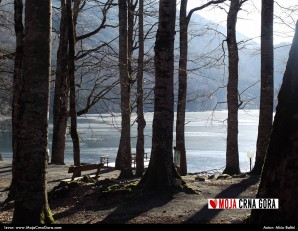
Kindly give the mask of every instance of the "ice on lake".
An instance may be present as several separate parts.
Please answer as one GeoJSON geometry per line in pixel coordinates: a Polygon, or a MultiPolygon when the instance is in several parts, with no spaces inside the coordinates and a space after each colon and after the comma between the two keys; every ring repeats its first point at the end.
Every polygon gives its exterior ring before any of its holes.
{"type": "MultiPolygon", "coordinates": [[[[205,112],[186,112],[186,119],[185,134],[187,154],[188,172],[196,172],[214,169],[219,169],[225,166],[226,135],[227,129],[227,111],[207,111],[205,112]]],[[[119,143],[121,123],[121,117],[119,113],[112,116],[108,114],[89,114],[85,116],[78,118],[78,131],[80,136],[81,146],[81,161],[90,163],[99,162],[100,155],[109,155],[111,163],[114,161],[117,153],[119,143]]],[[[249,160],[246,154],[249,150],[254,152],[257,138],[258,118],[259,110],[241,110],[239,113],[239,154],[241,171],[249,171],[249,160]]],[[[7,132],[0,132],[0,151],[4,159],[11,159],[11,133],[7,132]]],[[[149,155],[151,150],[152,126],[153,113],[146,113],[145,118],[147,124],[145,130],[145,150],[149,155]]],[[[72,143],[68,135],[66,146],[66,163],[73,163],[72,154],[72,143]]],[[[132,152],[135,152],[137,129],[137,122],[132,127],[131,138],[132,152]]],[[[136,115],[132,114],[132,122],[136,120],[136,115]]],[[[173,145],[175,145],[176,137],[174,132],[174,138],[173,145]]],[[[51,124],[49,137],[52,133],[52,126],[51,124]]]]}

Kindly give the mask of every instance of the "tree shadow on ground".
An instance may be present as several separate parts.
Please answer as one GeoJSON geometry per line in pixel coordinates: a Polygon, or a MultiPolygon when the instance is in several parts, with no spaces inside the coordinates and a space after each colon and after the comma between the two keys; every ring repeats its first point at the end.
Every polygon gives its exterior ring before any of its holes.
{"type": "MultiPolygon", "coordinates": [[[[118,207],[111,213],[105,218],[101,221],[97,223],[100,224],[124,224],[137,217],[142,214],[147,212],[154,208],[161,207],[170,202],[173,198],[173,196],[167,195],[158,195],[154,194],[154,195],[150,194],[152,195],[143,195],[130,200],[126,203],[125,203],[118,207]]],[[[154,221],[151,222],[154,223],[154,221]]]]}
{"type": "MultiPolygon", "coordinates": [[[[236,184],[231,185],[227,188],[214,197],[217,198],[237,198],[240,194],[246,190],[251,186],[255,184],[259,181],[259,178],[255,176],[251,176],[248,178],[243,180],[236,184]]],[[[217,215],[224,210],[220,209],[208,209],[208,204],[205,205],[205,206],[196,213],[186,220],[184,223],[207,223],[217,216],[217,215]]]]}
{"type": "MultiPolygon", "coordinates": [[[[138,196],[138,194],[125,195],[120,192],[119,195],[115,194],[110,194],[103,198],[99,199],[95,192],[93,192],[89,199],[87,198],[77,201],[75,205],[68,209],[57,213],[53,216],[56,221],[63,218],[68,217],[83,210],[96,212],[97,211],[104,211],[113,209],[115,210],[102,220],[97,223],[100,224],[105,224],[114,223],[112,224],[126,223],[130,220],[152,209],[157,207],[161,207],[171,201],[173,197],[169,196],[164,196],[146,195],[138,196]],[[92,201],[92,203],[89,202],[92,201]]],[[[59,208],[59,204],[51,205],[51,209],[59,208]]],[[[87,224],[93,222],[94,222],[94,218],[85,223],[87,224]]]]}
{"type": "Polygon", "coordinates": [[[114,203],[107,203],[103,204],[96,196],[94,192],[93,195],[85,198],[79,197],[75,199],[71,198],[70,199],[66,197],[64,202],[60,202],[64,199],[63,198],[59,199],[59,201],[54,201],[54,199],[50,199],[50,207],[54,212],[57,208],[58,210],[59,211],[53,214],[54,220],[58,220],[64,218],[69,217],[77,213],[81,213],[83,211],[95,211],[114,209],[117,205],[114,203]],[[61,211],[60,212],[60,208],[68,206],[68,205],[72,205],[65,209],[61,211]],[[66,200],[66,204],[62,204],[65,202],[66,200]]]}

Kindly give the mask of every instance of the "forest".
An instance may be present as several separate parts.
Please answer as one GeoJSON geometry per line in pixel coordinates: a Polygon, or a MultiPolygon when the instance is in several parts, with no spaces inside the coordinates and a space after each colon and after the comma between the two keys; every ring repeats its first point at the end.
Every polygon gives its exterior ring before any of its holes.
{"type": "MultiPolygon", "coordinates": [[[[263,229],[268,225],[285,229],[294,229],[298,219],[298,145],[298,85],[298,4],[293,0],[159,0],[0,0],[0,226],[6,227],[18,225],[39,225],[56,226],[60,224],[189,224],[254,224],[263,229]],[[189,130],[192,125],[195,132],[204,126],[194,126],[189,120],[190,115],[197,117],[199,112],[205,112],[214,119],[216,113],[226,113],[223,122],[225,129],[218,128],[224,137],[224,167],[215,169],[209,167],[216,153],[211,154],[210,158],[200,159],[200,166],[205,166],[204,170],[193,172],[189,170],[195,154],[189,146],[189,130]],[[253,140],[254,150],[246,152],[250,162],[250,169],[243,172],[241,158],[243,151],[239,141],[244,135],[238,131],[244,128],[242,115],[251,111],[257,114],[257,130],[253,140]],[[89,142],[94,146],[103,138],[116,140],[118,146],[113,158],[102,151],[90,149],[83,140],[80,128],[82,119],[91,121],[87,128],[97,136],[89,142]],[[119,136],[111,136],[110,126],[117,130],[119,136]],[[94,151],[97,159],[85,157],[94,151]],[[107,123],[108,117],[113,119],[112,125],[107,123]],[[255,18],[259,18],[260,29],[255,18]],[[148,125],[152,131],[148,135],[148,125]]],[[[219,136],[204,142],[213,147],[223,137],[219,136]]]]}

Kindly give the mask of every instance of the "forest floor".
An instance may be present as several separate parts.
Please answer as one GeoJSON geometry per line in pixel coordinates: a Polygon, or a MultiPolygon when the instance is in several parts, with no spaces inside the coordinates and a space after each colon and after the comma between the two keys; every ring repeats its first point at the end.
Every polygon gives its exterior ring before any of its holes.
{"type": "MultiPolygon", "coordinates": [[[[239,210],[228,209],[224,210],[214,210],[208,209],[208,199],[217,198],[254,198],[255,196],[258,184],[258,179],[244,174],[234,177],[229,177],[221,179],[208,179],[207,176],[201,175],[199,179],[205,178],[205,181],[196,180],[197,175],[188,175],[183,178],[186,182],[196,193],[194,194],[189,194],[182,192],[177,193],[170,197],[138,196],[132,192],[139,179],[137,178],[127,181],[116,180],[120,171],[106,169],[102,171],[99,178],[95,180],[89,177],[85,177],[80,181],[69,183],[62,182],[60,181],[72,177],[67,172],[69,166],[53,165],[49,165],[48,176],[49,203],[56,223],[61,224],[86,224],[119,223],[140,224],[147,223],[224,223],[226,224],[241,223],[249,216],[251,211],[243,209],[239,210]]],[[[0,161],[0,224],[11,222],[13,214],[13,201],[5,205],[3,203],[7,196],[7,191],[4,190],[10,185],[11,177],[11,162],[7,161],[0,161]]]]}

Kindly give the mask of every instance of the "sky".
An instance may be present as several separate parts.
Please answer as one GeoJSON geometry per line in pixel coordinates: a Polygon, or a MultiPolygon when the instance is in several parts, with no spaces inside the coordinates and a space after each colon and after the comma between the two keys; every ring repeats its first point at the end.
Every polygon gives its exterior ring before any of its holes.
{"type": "MultiPolygon", "coordinates": [[[[274,19],[274,43],[278,44],[282,42],[292,42],[296,20],[298,20],[298,0],[275,0],[274,11],[275,18],[274,19]],[[281,7],[292,7],[294,12],[296,9],[296,13],[293,13],[289,10],[285,10],[281,7]]],[[[249,0],[243,4],[242,9],[238,14],[237,31],[251,38],[255,38],[254,40],[260,44],[261,18],[261,0],[249,0]]],[[[227,14],[224,10],[217,7],[215,8],[209,5],[209,7],[196,13],[200,15],[209,20],[214,21],[223,25],[226,25],[227,14]]],[[[188,0],[188,10],[201,5],[211,0],[188,0]]],[[[226,4],[225,9],[228,10],[228,6],[226,4]]],[[[229,4],[229,1],[226,2],[229,4]]]]}

